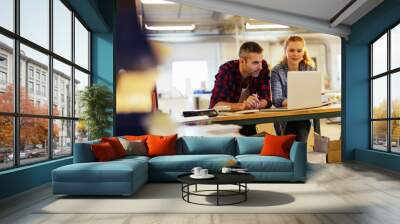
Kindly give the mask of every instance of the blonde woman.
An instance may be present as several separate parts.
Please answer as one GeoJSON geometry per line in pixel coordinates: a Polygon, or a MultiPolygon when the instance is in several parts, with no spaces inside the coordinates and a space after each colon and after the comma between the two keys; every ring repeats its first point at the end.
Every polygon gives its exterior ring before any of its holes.
{"type": "MultiPolygon", "coordinates": [[[[278,64],[272,69],[271,74],[272,104],[276,107],[287,107],[287,75],[288,71],[313,71],[315,66],[314,62],[310,57],[306,47],[306,42],[301,36],[291,36],[284,42],[284,53],[283,58],[279,64],[278,64]]],[[[275,129],[278,135],[285,134],[295,134],[297,141],[307,142],[307,140],[311,124],[309,120],[300,121],[280,122],[275,123],[275,129]]]]}

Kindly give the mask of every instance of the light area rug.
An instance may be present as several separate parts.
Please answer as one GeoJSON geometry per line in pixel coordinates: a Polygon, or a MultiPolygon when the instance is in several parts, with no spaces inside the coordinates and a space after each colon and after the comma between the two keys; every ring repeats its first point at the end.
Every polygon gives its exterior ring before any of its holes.
{"type": "MultiPolygon", "coordinates": [[[[335,194],[316,184],[299,184],[287,183],[289,184],[275,183],[268,184],[262,183],[248,184],[249,189],[247,201],[236,205],[216,206],[210,206],[191,204],[182,200],[181,195],[181,185],[177,183],[151,183],[145,185],[134,195],[130,197],[78,197],[66,196],[58,197],[53,201],[45,205],[34,213],[99,214],[149,213],[360,213],[360,209],[357,205],[345,201],[335,194]]],[[[214,196],[201,197],[195,196],[189,198],[195,202],[212,204],[216,201],[214,196]]],[[[215,185],[199,185],[198,190],[210,190],[215,189],[215,185]]],[[[239,199],[234,197],[224,197],[222,202],[226,203],[239,199]]],[[[236,186],[224,186],[224,189],[230,189],[236,186]]]]}

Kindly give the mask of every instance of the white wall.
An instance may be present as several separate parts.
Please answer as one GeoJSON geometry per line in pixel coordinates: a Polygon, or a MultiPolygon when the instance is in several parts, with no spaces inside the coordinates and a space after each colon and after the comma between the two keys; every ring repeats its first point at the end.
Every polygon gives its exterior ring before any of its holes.
{"type": "Polygon", "coordinates": [[[159,66],[160,72],[157,82],[157,89],[159,93],[163,93],[174,92],[172,85],[172,62],[177,61],[204,60],[207,61],[207,65],[209,73],[209,76],[206,85],[209,89],[212,88],[213,84],[214,77],[217,71],[219,66],[220,44],[215,42],[216,43],[210,43],[204,42],[206,43],[165,43],[171,49],[171,54],[168,59],[164,65],[159,66]]]}
{"type": "MultiPolygon", "coordinates": [[[[206,89],[211,90],[214,83],[214,77],[218,70],[220,59],[220,43],[216,42],[196,42],[194,43],[165,43],[170,50],[171,54],[163,65],[159,66],[159,76],[157,79],[157,92],[163,96],[159,98],[159,109],[166,113],[179,114],[185,110],[189,110],[194,109],[194,101],[191,95],[186,97],[173,87],[172,82],[172,63],[175,61],[203,60],[207,62],[208,72],[208,80],[206,80],[206,89]]],[[[208,102],[202,102],[203,108],[208,108],[208,102]]]]}
{"type": "MultiPolygon", "coordinates": [[[[238,59],[238,53],[240,46],[244,41],[239,42],[239,46],[236,46],[236,42],[234,41],[224,41],[220,43],[220,58],[221,64],[227,61],[231,60],[238,59]]],[[[270,55],[270,43],[266,41],[257,41],[258,44],[264,49],[263,53],[264,59],[266,59],[270,64],[270,59],[269,61],[270,55]]]]}

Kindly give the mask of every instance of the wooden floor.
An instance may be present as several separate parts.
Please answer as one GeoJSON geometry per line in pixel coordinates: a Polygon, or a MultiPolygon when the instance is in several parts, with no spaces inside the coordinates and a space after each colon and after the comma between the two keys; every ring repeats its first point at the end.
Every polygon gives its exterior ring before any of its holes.
{"type": "Polygon", "coordinates": [[[145,224],[168,223],[175,224],[184,223],[215,224],[226,223],[231,224],[244,223],[248,224],[257,223],[303,223],[307,224],[318,223],[363,223],[396,224],[400,223],[400,174],[394,173],[357,163],[347,163],[345,164],[311,164],[309,173],[308,182],[317,183],[347,201],[363,202],[366,206],[362,209],[361,213],[351,214],[150,214],[37,214],[33,212],[38,208],[54,200],[49,186],[44,186],[0,202],[0,223],[27,223],[31,224],[70,223],[85,223],[125,224],[132,223],[145,224]]]}

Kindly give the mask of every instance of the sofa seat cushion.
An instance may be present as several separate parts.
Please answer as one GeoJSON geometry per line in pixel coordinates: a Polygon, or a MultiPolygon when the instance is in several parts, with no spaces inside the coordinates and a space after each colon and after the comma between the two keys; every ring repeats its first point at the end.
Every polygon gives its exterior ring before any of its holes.
{"type": "Polygon", "coordinates": [[[235,159],[232,155],[212,154],[209,155],[205,154],[203,155],[185,155],[163,156],[155,157],[149,160],[149,170],[153,172],[157,171],[170,172],[190,172],[193,167],[200,167],[205,168],[210,170],[208,171],[214,172],[219,171],[227,162],[229,160],[235,159]]]}
{"type": "Polygon", "coordinates": [[[112,162],[119,161],[126,161],[128,162],[134,160],[132,161],[139,160],[137,161],[149,162],[147,161],[151,158],[147,156],[129,155],[131,156],[126,156],[126,157],[115,160],[112,162]]]}
{"type": "Polygon", "coordinates": [[[53,176],[53,181],[62,182],[131,182],[134,175],[138,172],[147,172],[147,164],[145,161],[137,160],[118,160],[106,162],[102,162],[80,163],[72,164],[57,168],[52,172],[53,176]]]}
{"type": "Polygon", "coordinates": [[[292,161],[289,160],[282,157],[274,156],[270,156],[250,155],[239,155],[235,157],[238,161],[241,168],[247,168],[249,172],[293,172],[293,165],[292,161]]]}

